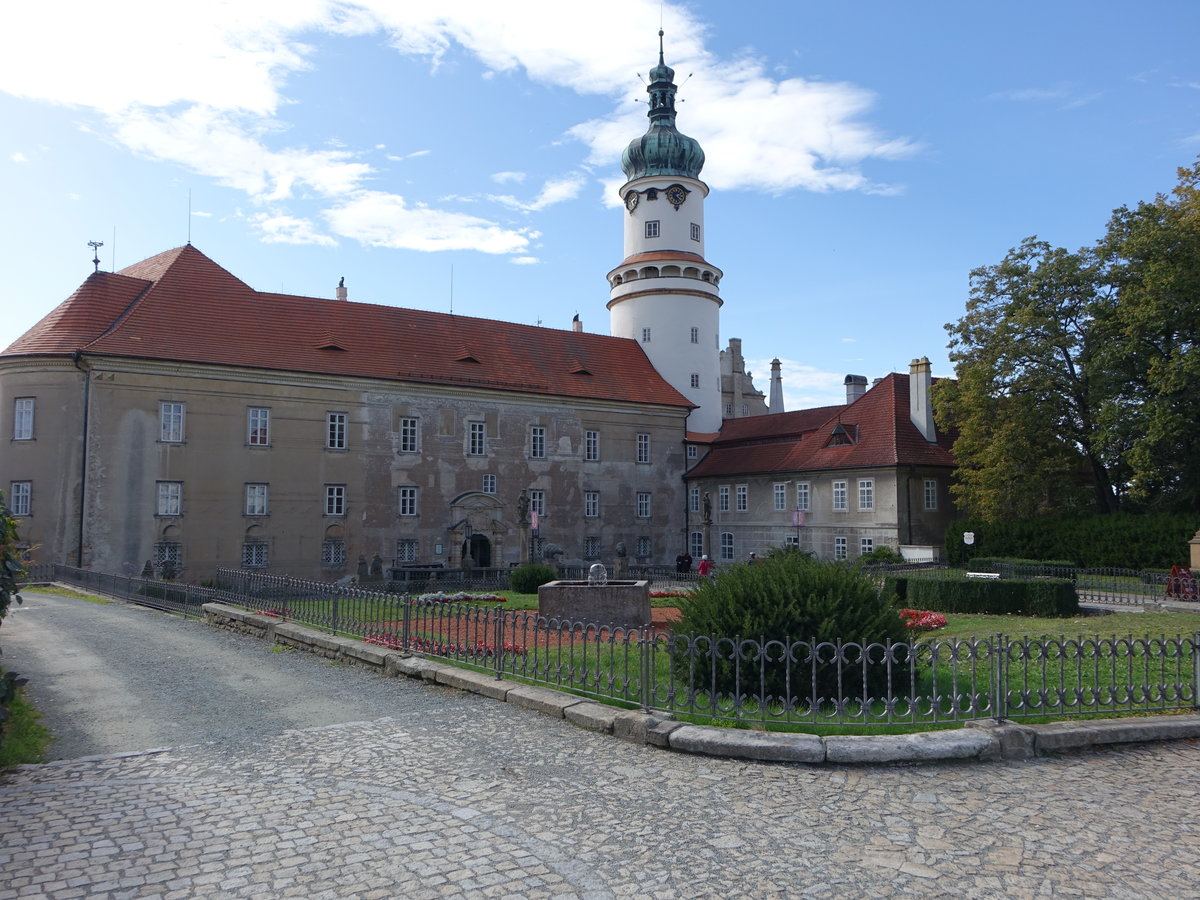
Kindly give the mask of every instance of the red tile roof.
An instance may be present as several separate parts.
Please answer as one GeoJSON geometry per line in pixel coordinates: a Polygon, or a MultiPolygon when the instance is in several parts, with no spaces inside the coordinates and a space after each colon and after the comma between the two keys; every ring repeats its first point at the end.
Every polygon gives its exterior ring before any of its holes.
{"type": "Polygon", "coordinates": [[[97,273],[0,356],[86,354],[154,359],[533,392],[568,397],[624,400],[691,408],[692,404],[658,375],[638,343],[628,339],[387,306],[257,292],[189,244],[155,256],[115,273],[97,273]]]}
{"type": "Polygon", "coordinates": [[[804,471],[912,465],[954,467],[950,437],[939,431],[937,443],[928,443],[909,418],[909,375],[889,374],[852,404],[727,420],[707,456],[688,472],[688,477],[710,477],[804,471]],[[831,434],[839,423],[856,438],[854,444],[830,445],[831,434]]]}
{"type": "Polygon", "coordinates": [[[700,254],[688,251],[667,251],[646,251],[632,255],[624,260],[617,268],[621,268],[630,265],[658,261],[675,261],[679,260],[692,261],[705,265],[709,265],[700,254]]]}

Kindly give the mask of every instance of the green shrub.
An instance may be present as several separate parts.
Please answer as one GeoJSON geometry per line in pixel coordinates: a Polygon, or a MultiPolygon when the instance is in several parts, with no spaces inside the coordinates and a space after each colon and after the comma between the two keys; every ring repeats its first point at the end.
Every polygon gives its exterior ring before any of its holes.
{"type": "MultiPolygon", "coordinates": [[[[702,580],[691,597],[681,602],[681,620],[675,627],[671,642],[675,677],[700,689],[721,693],[780,698],[788,696],[812,703],[817,698],[855,695],[863,685],[862,663],[819,661],[814,666],[803,648],[793,657],[790,672],[783,662],[788,644],[796,641],[870,643],[905,642],[909,639],[889,594],[882,594],[865,574],[845,564],[815,560],[799,552],[780,550],[755,563],[734,565],[714,581],[702,580]],[[759,660],[750,646],[743,647],[739,660],[733,644],[720,639],[781,643],[767,649],[766,660],[759,660]],[[687,652],[688,640],[693,639],[693,651],[687,652]]],[[[873,693],[887,690],[887,667],[876,664],[867,667],[867,691],[873,693]]],[[[907,677],[907,656],[892,666],[892,677],[902,683],[907,677]]]]}
{"type": "Polygon", "coordinates": [[[1055,578],[1017,579],[974,579],[963,576],[931,578],[909,577],[905,586],[905,606],[945,613],[989,614],[994,615],[1015,614],[1045,617],[1069,617],[1079,613],[1078,599],[1071,581],[1055,578]]]}
{"type": "Polygon", "coordinates": [[[556,579],[556,572],[545,564],[537,563],[527,563],[512,570],[509,574],[509,583],[510,589],[519,593],[531,594],[537,592],[538,587],[556,579]]]}
{"type": "Polygon", "coordinates": [[[899,565],[906,562],[902,554],[889,546],[880,546],[869,552],[858,557],[854,564],[861,566],[882,565],[899,565]]]}

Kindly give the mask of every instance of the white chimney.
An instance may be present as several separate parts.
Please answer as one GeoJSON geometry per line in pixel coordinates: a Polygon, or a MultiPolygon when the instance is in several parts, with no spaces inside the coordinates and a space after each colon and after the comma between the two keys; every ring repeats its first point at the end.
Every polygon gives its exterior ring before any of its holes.
{"type": "Polygon", "coordinates": [[[336,299],[339,301],[348,301],[348,291],[344,284],[344,275],[339,281],[339,283],[336,289],[336,299]]]}
{"type": "Polygon", "coordinates": [[[768,413],[772,414],[785,412],[784,407],[781,371],[781,361],[776,357],[771,363],[768,413]]]}
{"type": "Polygon", "coordinates": [[[867,381],[866,377],[861,375],[847,374],[844,380],[846,395],[846,403],[851,404],[864,395],[866,391],[867,381]]]}
{"type": "Polygon", "coordinates": [[[927,357],[911,360],[909,381],[910,389],[910,419],[928,442],[936,443],[937,439],[931,402],[931,364],[927,357]]]}

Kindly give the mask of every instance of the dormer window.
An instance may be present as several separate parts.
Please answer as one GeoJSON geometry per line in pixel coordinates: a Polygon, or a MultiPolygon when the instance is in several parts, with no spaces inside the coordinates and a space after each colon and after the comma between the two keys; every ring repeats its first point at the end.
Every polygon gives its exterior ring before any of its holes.
{"type": "Polygon", "coordinates": [[[844,446],[856,444],[856,436],[857,426],[845,426],[839,421],[832,431],[827,446],[844,446]]]}

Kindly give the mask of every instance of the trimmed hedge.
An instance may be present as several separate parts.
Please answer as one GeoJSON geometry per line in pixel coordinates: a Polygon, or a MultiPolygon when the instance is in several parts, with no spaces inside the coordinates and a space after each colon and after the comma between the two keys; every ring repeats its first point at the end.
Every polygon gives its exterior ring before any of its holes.
{"type": "Polygon", "coordinates": [[[988,523],[974,518],[953,522],[945,534],[945,559],[950,565],[974,567],[977,558],[1004,558],[1072,560],[1081,568],[1169,569],[1173,565],[1186,565],[1189,560],[1188,542],[1200,527],[1200,514],[1147,514],[1117,513],[1103,516],[1042,518],[1010,522],[988,523]],[[976,535],[974,545],[964,545],[962,538],[963,532],[972,532],[976,535]]]}
{"type": "Polygon", "coordinates": [[[545,564],[531,562],[520,566],[512,570],[509,574],[509,588],[518,593],[530,594],[537,593],[538,588],[542,585],[555,580],[557,576],[554,570],[545,564]]]}
{"type": "Polygon", "coordinates": [[[1013,614],[1043,617],[1069,617],[1079,614],[1079,605],[1073,583],[1067,579],[1049,578],[1023,579],[973,579],[965,577],[942,577],[936,578],[889,576],[885,581],[885,590],[893,590],[905,606],[939,612],[1000,615],[1013,614]]]}

